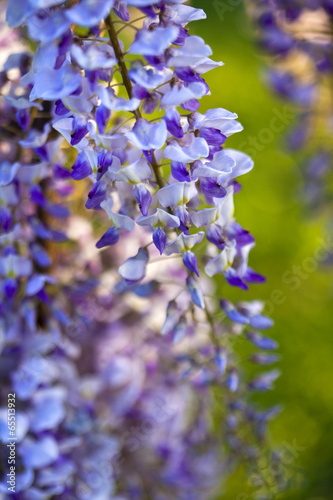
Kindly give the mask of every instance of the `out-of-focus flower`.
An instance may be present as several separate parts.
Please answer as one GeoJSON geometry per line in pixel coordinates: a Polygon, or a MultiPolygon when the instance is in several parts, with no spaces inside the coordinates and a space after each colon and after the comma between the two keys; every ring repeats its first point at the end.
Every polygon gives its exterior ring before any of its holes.
{"type": "MultiPolygon", "coordinates": [[[[247,155],[224,147],[228,137],[242,129],[235,114],[220,108],[199,114],[200,99],[210,91],[202,75],[221,64],[210,59],[211,49],[201,38],[188,34],[187,23],[205,17],[204,12],[173,0],[155,3],[148,0],[82,0],[61,5],[55,0],[9,1],[6,20],[13,28],[25,24],[31,39],[40,42],[33,57],[23,64],[23,56],[12,59],[3,76],[9,87],[7,99],[2,102],[1,124],[10,147],[0,149],[0,243],[2,251],[0,263],[1,332],[0,374],[5,388],[17,395],[21,424],[17,450],[20,472],[17,478],[17,494],[27,499],[76,498],[80,500],[140,498],[207,500],[235,460],[253,458],[253,436],[244,436],[242,430],[250,421],[257,435],[262,428],[261,414],[247,401],[250,390],[269,390],[278,373],[273,370],[246,383],[229,339],[242,335],[263,351],[275,350],[275,343],[260,333],[273,325],[261,312],[261,303],[220,304],[227,317],[222,319],[211,277],[222,273],[229,284],[246,289],[250,283],[264,280],[247,265],[254,238],[234,220],[235,178],[252,170],[253,162],[247,155]],[[93,252],[94,231],[70,216],[63,204],[71,189],[72,179],[91,184],[82,212],[107,227],[95,245],[99,249],[112,246],[112,251],[93,252]],[[216,388],[223,394],[225,418],[214,435],[211,424],[216,388]],[[131,46],[125,50],[116,30],[115,18],[124,27],[138,23],[131,46]],[[54,252],[54,245],[68,240],[62,229],[66,220],[73,238],[65,251],[54,252]],[[8,70],[16,67],[21,78],[11,80],[8,70]],[[133,21],[134,7],[141,11],[138,19],[133,21]],[[157,108],[159,117],[150,116],[157,108]]],[[[252,357],[255,364],[267,365],[274,362],[273,354],[259,352],[252,357]]],[[[0,438],[4,445],[7,438],[0,410],[0,438]]],[[[6,475],[1,476],[0,490],[6,492],[6,475]]]]}

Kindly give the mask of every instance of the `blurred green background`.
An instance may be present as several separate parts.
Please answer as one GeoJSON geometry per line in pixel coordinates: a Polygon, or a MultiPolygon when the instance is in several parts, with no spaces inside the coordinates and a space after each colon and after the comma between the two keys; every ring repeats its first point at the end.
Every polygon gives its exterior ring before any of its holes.
{"type": "MultiPolygon", "coordinates": [[[[279,341],[282,360],[279,364],[282,374],[273,392],[255,397],[263,406],[281,403],[285,409],[270,425],[270,440],[285,450],[285,468],[293,480],[288,492],[276,497],[288,500],[328,500],[333,498],[333,400],[332,281],[333,275],[331,266],[321,264],[313,258],[317,250],[322,249],[321,239],[329,237],[326,226],[327,214],[309,214],[300,193],[301,173],[295,158],[284,150],[283,135],[292,121],[286,112],[284,121],[272,122],[272,118],[284,112],[285,103],[275,98],[265,85],[263,77],[264,60],[254,43],[254,28],[250,25],[240,0],[211,1],[193,0],[192,6],[203,8],[207,14],[207,20],[192,24],[191,32],[203,37],[213,50],[213,59],[223,61],[226,65],[205,75],[212,94],[201,102],[204,108],[223,107],[238,114],[245,131],[228,140],[228,145],[246,151],[251,147],[250,142],[256,141],[254,154],[255,170],[240,179],[244,189],[235,198],[237,220],[256,237],[257,244],[251,255],[250,264],[269,279],[266,284],[252,286],[249,292],[232,289],[231,298],[243,300],[260,298],[267,302],[267,311],[274,319],[275,327],[271,334],[279,341]],[[300,277],[293,279],[300,272],[300,277]]],[[[253,490],[239,471],[234,474],[221,497],[226,500],[249,500],[253,490]]],[[[225,284],[220,283],[220,293],[224,294],[225,284]]]]}

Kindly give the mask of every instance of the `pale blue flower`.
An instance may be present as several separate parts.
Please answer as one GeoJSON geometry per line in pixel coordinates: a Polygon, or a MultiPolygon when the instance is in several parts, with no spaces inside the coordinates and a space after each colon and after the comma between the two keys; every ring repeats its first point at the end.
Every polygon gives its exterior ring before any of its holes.
{"type": "Polygon", "coordinates": [[[142,150],[148,151],[154,149],[158,149],[162,148],[166,140],[167,134],[167,130],[165,121],[161,119],[161,122],[151,123],[144,119],[138,119],[132,130],[126,133],[127,138],[131,141],[133,145],[142,150]]]}
{"type": "Polygon", "coordinates": [[[231,244],[230,245],[226,245],[224,249],[220,252],[218,256],[210,260],[205,266],[205,271],[208,276],[211,277],[215,276],[217,274],[224,273],[232,264],[234,260],[236,254],[236,250],[235,245],[231,244]]]}
{"type": "Polygon", "coordinates": [[[39,182],[44,179],[48,176],[48,164],[45,162],[39,162],[39,163],[28,165],[30,164],[22,165],[18,171],[16,177],[21,183],[30,185],[39,182]]]}
{"type": "Polygon", "coordinates": [[[196,245],[202,242],[204,237],[204,232],[200,231],[200,232],[190,235],[181,234],[174,240],[167,245],[164,251],[165,255],[171,255],[175,253],[182,253],[192,249],[196,245]]]}
{"type": "Polygon", "coordinates": [[[75,127],[76,123],[80,123],[78,115],[76,118],[64,118],[57,121],[53,124],[53,128],[63,135],[66,140],[73,146],[80,151],[85,149],[88,145],[88,140],[85,136],[88,132],[88,125],[83,116],[82,118],[83,127],[81,129],[84,133],[82,137],[79,136],[79,142],[72,144],[72,136],[75,131],[75,127]]]}
{"type": "Polygon", "coordinates": [[[42,9],[32,14],[27,20],[28,33],[31,39],[45,43],[54,40],[64,34],[70,26],[70,21],[66,17],[66,13],[58,9],[50,10],[42,9]]]}
{"type": "Polygon", "coordinates": [[[112,211],[113,205],[112,199],[108,197],[108,199],[100,203],[101,208],[103,208],[107,214],[110,220],[114,225],[117,229],[123,229],[130,232],[134,230],[135,226],[135,222],[129,217],[125,215],[119,214],[112,211]]]}
{"type": "Polygon", "coordinates": [[[68,64],[64,64],[59,70],[52,69],[48,67],[41,69],[36,73],[34,85],[30,94],[30,100],[32,101],[39,98],[50,100],[60,99],[68,95],[77,90],[81,83],[82,75],[74,67],[68,64]]]}
{"type": "Polygon", "coordinates": [[[252,380],[248,385],[248,386],[250,390],[259,391],[264,391],[272,389],[273,384],[277,379],[280,375],[280,371],[278,370],[273,370],[260,375],[259,375],[252,380]]]}
{"type": "Polygon", "coordinates": [[[111,179],[125,182],[129,184],[138,184],[150,178],[151,176],[151,170],[148,163],[146,159],[142,158],[135,162],[125,167],[120,167],[120,162],[114,161],[108,169],[107,177],[111,179]]]}
{"type": "Polygon", "coordinates": [[[165,93],[161,100],[161,107],[174,106],[179,106],[184,103],[192,99],[199,99],[204,96],[207,92],[205,85],[199,82],[194,82],[185,87],[174,85],[169,91],[165,93]]]}
{"type": "Polygon", "coordinates": [[[186,163],[192,162],[199,159],[203,157],[206,158],[209,154],[209,148],[207,142],[203,139],[199,137],[194,137],[190,145],[188,146],[182,147],[176,142],[172,143],[165,148],[163,153],[165,158],[170,159],[174,161],[186,163]]]}
{"type": "MultiPolygon", "coordinates": [[[[172,54],[168,61],[168,65],[176,68],[180,68],[189,67],[198,71],[198,67],[203,64],[209,61],[208,56],[212,55],[212,51],[210,47],[205,43],[203,39],[197,36],[193,36],[186,38],[183,46],[176,49],[172,49],[172,54]]],[[[223,63],[217,63],[219,65],[223,63]]]]}
{"type": "Polygon", "coordinates": [[[38,439],[27,438],[20,445],[19,451],[23,460],[26,465],[34,469],[39,469],[48,465],[56,461],[59,455],[59,449],[57,444],[54,438],[50,436],[45,436],[38,439]]]}
{"type": "Polygon", "coordinates": [[[198,194],[194,180],[190,182],[179,182],[171,184],[163,188],[158,191],[157,196],[159,201],[163,207],[170,207],[180,205],[185,205],[193,198],[198,194]]]}
{"type": "Polygon", "coordinates": [[[73,45],[71,48],[71,55],[74,60],[83,68],[87,70],[91,71],[102,68],[107,69],[112,68],[117,62],[114,53],[113,49],[107,43],[97,46],[92,42],[84,41],[82,47],[78,45],[73,45]]]}
{"type": "Polygon", "coordinates": [[[5,276],[23,277],[29,276],[32,272],[32,264],[30,259],[13,253],[8,254],[10,255],[0,257],[0,275],[5,276]]]}
{"type": "Polygon", "coordinates": [[[124,279],[129,282],[136,282],[141,280],[144,278],[146,271],[146,266],[148,262],[149,257],[147,249],[143,248],[140,248],[136,256],[128,259],[119,267],[118,271],[120,275],[124,279]]]}
{"type": "Polygon", "coordinates": [[[152,30],[148,30],[142,29],[138,31],[135,39],[131,46],[130,45],[129,53],[134,54],[141,54],[147,56],[158,56],[162,54],[177,37],[180,29],[175,26],[170,26],[165,28],[159,27],[152,30]]]}
{"type": "Polygon", "coordinates": [[[50,283],[54,284],[56,280],[52,277],[47,275],[38,274],[34,274],[27,282],[26,287],[26,294],[27,296],[31,296],[35,295],[39,292],[44,288],[45,284],[50,283]]]}
{"type": "Polygon", "coordinates": [[[248,340],[252,343],[257,347],[264,350],[276,350],[278,347],[278,343],[274,340],[261,334],[257,332],[247,332],[246,336],[247,336],[248,340]]]}
{"type": "Polygon", "coordinates": [[[173,5],[171,12],[171,22],[184,26],[190,22],[198,20],[206,19],[206,13],[201,9],[195,8],[188,5],[184,5],[178,4],[180,5],[173,5]]]}
{"type": "Polygon", "coordinates": [[[47,139],[51,129],[50,124],[47,123],[44,127],[44,128],[43,132],[39,132],[35,130],[30,130],[24,140],[20,140],[19,142],[23,148],[35,148],[40,147],[44,145],[47,139]]]}
{"type": "Polygon", "coordinates": [[[6,205],[15,205],[18,203],[18,199],[14,184],[10,184],[5,186],[0,186],[0,202],[1,202],[6,205]]]}
{"type": "Polygon", "coordinates": [[[65,405],[66,393],[62,387],[53,387],[48,389],[41,389],[35,393],[32,400],[33,408],[30,414],[31,424],[31,429],[36,433],[47,430],[51,430],[58,426],[65,416],[65,405]]]}
{"type": "Polygon", "coordinates": [[[111,150],[116,149],[124,149],[128,141],[126,136],[122,134],[116,133],[118,134],[98,133],[96,123],[91,120],[88,123],[89,136],[96,142],[96,146],[107,149],[111,150]]]}
{"type": "MultiPolygon", "coordinates": [[[[22,441],[25,437],[29,429],[29,420],[27,415],[23,412],[17,411],[15,415],[16,426],[15,433],[15,438],[18,443],[22,441]]],[[[8,408],[0,408],[0,442],[4,443],[8,443],[10,440],[10,432],[8,426],[8,408]]]]}
{"type": "Polygon", "coordinates": [[[80,26],[93,27],[97,25],[107,16],[114,4],[114,0],[81,0],[79,4],[74,6],[72,9],[66,11],[66,16],[70,22],[80,25],[80,26]]]}
{"type": "Polygon", "coordinates": [[[247,173],[252,170],[254,163],[250,157],[244,153],[235,150],[225,149],[214,154],[213,160],[204,164],[199,165],[195,170],[195,174],[199,177],[215,177],[220,185],[221,184],[225,183],[239,176],[247,173]]]}
{"type": "Polygon", "coordinates": [[[22,110],[31,108],[35,107],[39,110],[43,110],[41,103],[37,102],[31,102],[24,97],[21,97],[15,98],[11,96],[5,96],[5,100],[12,106],[19,110],[22,110]]]}
{"type": "Polygon", "coordinates": [[[106,108],[110,110],[121,111],[132,111],[136,110],[139,106],[141,102],[139,99],[135,98],[128,99],[122,98],[117,97],[113,89],[106,89],[104,86],[100,85],[97,90],[97,93],[100,98],[102,103],[106,108]]]}
{"type": "Polygon", "coordinates": [[[204,115],[196,111],[191,117],[191,125],[195,128],[199,128],[204,127],[208,128],[210,127],[218,129],[225,124],[225,122],[236,120],[238,117],[238,115],[227,110],[222,108],[213,108],[215,109],[207,110],[204,115]]]}
{"type": "Polygon", "coordinates": [[[157,69],[152,67],[144,67],[141,62],[134,62],[131,67],[129,71],[129,76],[133,82],[137,84],[146,89],[152,89],[166,82],[171,78],[173,74],[171,70],[166,68],[162,70],[157,69]]]}
{"type": "Polygon", "coordinates": [[[5,160],[1,162],[0,167],[0,186],[6,186],[11,183],[16,175],[17,172],[21,166],[18,162],[17,162],[13,164],[5,160]]]}
{"type": "Polygon", "coordinates": [[[154,214],[146,216],[142,216],[137,220],[137,224],[144,226],[159,227],[167,227],[174,228],[179,227],[180,223],[179,218],[165,211],[158,208],[154,214]]]}
{"type": "Polygon", "coordinates": [[[202,309],[206,309],[205,308],[204,296],[198,280],[191,276],[189,276],[186,281],[186,284],[189,290],[193,303],[202,309]]]}

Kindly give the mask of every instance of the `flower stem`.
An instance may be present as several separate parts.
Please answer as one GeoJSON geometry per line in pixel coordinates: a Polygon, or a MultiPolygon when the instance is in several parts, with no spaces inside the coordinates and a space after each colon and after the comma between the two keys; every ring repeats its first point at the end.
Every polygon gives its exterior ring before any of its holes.
{"type": "MultiPolygon", "coordinates": [[[[133,98],[132,85],[128,73],[123,53],[119,44],[116,31],[110,16],[105,19],[105,24],[109,35],[110,41],[115,53],[117,59],[124,84],[129,98],[133,98]]],[[[135,110],[134,113],[137,119],[141,118],[141,114],[139,110],[135,110]]]]}
{"type": "MultiPolygon", "coordinates": [[[[117,33],[114,27],[112,20],[109,15],[105,20],[105,24],[109,35],[110,41],[115,53],[118,63],[120,71],[123,81],[125,87],[129,98],[133,97],[132,83],[129,77],[127,67],[124,59],[124,55],[122,51],[117,37],[117,33]]],[[[151,164],[155,175],[158,186],[161,188],[164,186],[164,181],[160,171],[154,153],[152,155],[153,159],[151,164]]],[[[138,109],[133,112],[137,120],[142,118],[141,111],[138,109]]]]}

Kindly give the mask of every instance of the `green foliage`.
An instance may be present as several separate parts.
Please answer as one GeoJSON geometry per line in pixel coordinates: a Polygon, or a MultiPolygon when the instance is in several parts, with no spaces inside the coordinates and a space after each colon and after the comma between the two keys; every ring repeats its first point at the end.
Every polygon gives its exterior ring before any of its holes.
{"type": "MultiPolygon", "coordinates": [[[[228,141],[228,145],[252,154],[254,148],[255,170],[242,178],[243,194],[235,197],[238,221],[255,235],[257,246],[251,254],[251,265],[269,279],[265,285],[252,286],[249,292],[235,290],[234,297],[261,298],[267,302],[267,311],[275,321],[274,335],[280,344],[282,376],[276,384],[276,390],[258,397],[268,405],[282,403],[284,410],[271,425],[271,443],[282,444],[285,471],[291,482],[288,493],[277,497],[286,500],[330,500],[333,481],[331,470],[333,455],[333,379],[332,360],[333,354],[332,331],[332,266],[318,262],[327,250],[323,241],[331,248],[328,229],[317,214],[312,217],[306,210],[300,195],[301,169],[295,158],[284,150],[283,135],[293,120],[283,102],[275,98],[266,87],[263,77],[263,58],[251,38],[251,29],[240,1],[208,2],[204,5],[208,19],[194,25],[195,33],[204,38],[212,47],[215,60],[222,60],[226,66],[209,74],[207,80],[213,96],[203,99],[203,105],[209,107],[224,107],[237,113],[245,130],[228,141]],[[280,116],[280,122],[273,119],[280,116]]],[[[251,488],[241,471],[237,471],[220,498],[224,500],[249,500],[260,487],[251,488]]],[[[219,292],[223,296],[225,284],[221,281],[219,292]]],[[[203,7],[201,0],[191,3],[196,7],[203,7]]]]}

